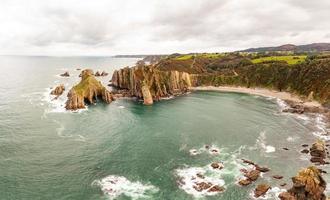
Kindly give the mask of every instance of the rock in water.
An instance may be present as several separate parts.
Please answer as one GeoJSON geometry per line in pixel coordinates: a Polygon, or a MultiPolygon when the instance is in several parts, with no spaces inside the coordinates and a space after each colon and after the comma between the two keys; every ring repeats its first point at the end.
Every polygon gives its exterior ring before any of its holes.
{"type": "Polygon", "coordinates": [[[257,198],[266,194],[267,191],[271,188],[270,185],[266,184],[259,184],[255,190],[254,192],[254,196],[257,198]]]}
{"type": "Polygon", "coordinates": [[[315,142],[310,149],[311,161],[312,162],[314,163],[325,164],[324,158],[325,160],[326,158],[326,150],[325,143],[323,141],[319,140],[320,141],[315,142]]]}
{"type": "Polygon", "coordinates": [[[53,95],[57,96],[54,98],[56,99],[61,95],[62,95],[65,90],[65,88],[63,84],[62,84],[58,86],[53,90],[52,90],[50,94],[53,95]]]}
{"type": "Polygon", "coordinates": [[[69,77],[70,76],[68,72],[64,72],[66,73],[60,74],[60,76],[65,77],[69,77]]]}
{"type": "Polygon", "coordinates": [[[107,76],[109,74],[107,72],[103,71],[102,70],[101,76],[107,76]]]}
{"type": "Polygon", "coordinates": [[[95,74],[95,76],[101,76],[101,75],[99,71],[98,70],[95,74]]]}
{"type": "Polygon", "coordinates": [[[315,167],[316,166],[313,166],[306,168],[299,171],[298,175],[292,178],[293,185],[292,188],[287,191],[280,194],[279,197],[282,200],[326,200],[326,196],[325,196],[324,192],[326,188],[326,183],[322,177],[321,174],[320,170],[315,167]]]}
{"type": "Polygon", "coordinates": [[[78,84],[71,89],[68,94],[68,99],[65,106],[67,110],[74,110],[81,109],[85,108],[85,102],[91,104],[96,102],[97,98],[101,98],[105,103],[111,103],[114,99],[113,95],[97,80],[96,79],[94,75],[92,70],[86,69],[88,70],[83,70],[81,74],[82,78],[79,84],[78,84]]]}
{"type": "Polygon", "coordinates": [[[120,89],[125,89],[129,91],[131,95],[144,100],[145,105],[149,105],[153,103],[153,101],[157,101],[164,97],[169,97],[169,96],[182,94],[188,91],[188,88],[191,87],[190,75],[186,72],[170,71],[163,71],[158,69],[153,66],[138,66],[130,68],[127,67],[114,72],[111,82],[112,82],[112,85],[120,89]]]}

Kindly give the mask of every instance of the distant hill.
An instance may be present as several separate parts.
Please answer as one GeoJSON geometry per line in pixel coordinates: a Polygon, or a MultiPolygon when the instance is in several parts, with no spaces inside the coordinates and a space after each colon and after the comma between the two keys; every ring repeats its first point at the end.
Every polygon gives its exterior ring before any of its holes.
{"type": "Polygon", "coordinates": [[[305,52],[313,52],[330,51],[330,43],[314,43],[310,44],[304,45],[299,45],[287,44],[275,47],[268,47],[252,48],[240,51],[241,52],[257,52],[276,51],[286,51],[305,52]]]}

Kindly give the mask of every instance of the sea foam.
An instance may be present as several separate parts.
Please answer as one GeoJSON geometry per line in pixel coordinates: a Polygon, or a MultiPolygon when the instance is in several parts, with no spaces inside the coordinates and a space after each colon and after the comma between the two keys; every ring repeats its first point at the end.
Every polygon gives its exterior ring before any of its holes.
{"type": "Polygon", "coordinates": [[[126,178],[122,176],[111,175],[99,180],[97,180],[93,181],[92,185],[96,185],[100,187],[103,192],[106,196],[111,199],[115,199],[123,195],[131,198],[132,199],[142,199],[151,198],[151,195],[156,193],[160,190],[158,188],[150,184],[143,184],[139,181],[135,182],[131,182],[126,178]]]}

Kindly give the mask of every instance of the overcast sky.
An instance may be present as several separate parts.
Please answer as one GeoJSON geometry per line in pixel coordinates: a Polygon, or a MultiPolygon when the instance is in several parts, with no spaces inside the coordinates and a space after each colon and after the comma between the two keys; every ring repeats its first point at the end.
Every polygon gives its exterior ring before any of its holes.
{"type": "Polygon", "coordinates": [[[0,0],[0,54],[56,55],[103,55],[126,54],[146,54],[202,52],[218,52],[235,50],[253,47],[279,45],[287,43],[302,44],[317,42],[330,42],[330,0],[193,0],[0,0]]]}

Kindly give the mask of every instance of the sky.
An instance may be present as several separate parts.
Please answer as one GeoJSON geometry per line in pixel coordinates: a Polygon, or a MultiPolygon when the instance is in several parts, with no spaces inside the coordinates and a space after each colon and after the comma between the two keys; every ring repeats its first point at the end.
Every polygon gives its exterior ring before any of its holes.
{"type": "Polygon", "coordinates": [[[305,44],[317,42],[330,42],[330,0],[319,0],[315,1],[307,0],[0,0],[0,55],[43,55],[66,56],[83,55],[94,56],[124,54],[162,54],[200,52],[219,52],[239,50],[252,47],[271,46],[276,46],[284,44],[305,44]]]}

